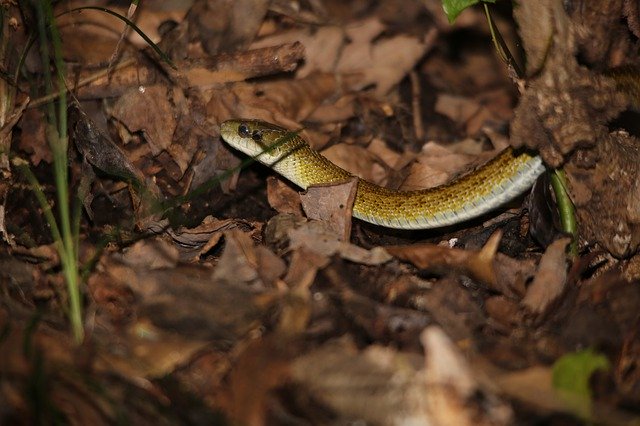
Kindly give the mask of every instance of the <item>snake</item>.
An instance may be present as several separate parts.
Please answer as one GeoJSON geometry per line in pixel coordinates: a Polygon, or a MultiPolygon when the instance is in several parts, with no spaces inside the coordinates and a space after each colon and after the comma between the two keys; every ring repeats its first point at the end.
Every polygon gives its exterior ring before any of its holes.
{"type": "MultiPolygon", "coordinates": [[[[544,164],[539,156],[507,148],[486,163],[472,171],[439,186],[420,190],[403,191],[386,188],[358,178],[355,200],[352,209],[352,216],[361,220],[388,228],[411,230],[439,228],[464,222],[492,211],[525,192],[545,170],[544,164]]],[[[338,166],[312,148],[298,133],[267,122],[251,119],[231,119],[220,124],[221,137],[226,143],[270,168],[304,190],[315,185],[337,184],[353,178],[352,174],[338,166]]]]}

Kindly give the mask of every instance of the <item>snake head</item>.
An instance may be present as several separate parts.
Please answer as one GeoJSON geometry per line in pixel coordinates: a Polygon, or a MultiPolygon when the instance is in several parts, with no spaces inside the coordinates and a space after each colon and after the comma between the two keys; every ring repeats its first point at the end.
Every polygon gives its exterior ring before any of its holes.
{"type": "Polygon", "coordinates": [[[254,157],[264,164],[268,165],[272,165],[279,161],[285,156],[307,144],[296,133],[275,125],[260,120],[242,119],[233,119],[221,123],[221,136],[232,147],[250,156],[254,157]]]}

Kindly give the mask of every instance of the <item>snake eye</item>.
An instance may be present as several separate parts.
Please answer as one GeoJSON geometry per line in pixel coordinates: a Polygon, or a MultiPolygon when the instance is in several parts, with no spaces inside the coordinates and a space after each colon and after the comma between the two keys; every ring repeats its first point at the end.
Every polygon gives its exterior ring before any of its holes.
{"type": "Polygon", "coordinates": [[[244,138],[251,137],[251,133],[247,124],[246,124],[243,123],[238,126],[238,135],[244,138]]]}
{"type": "Polygon", "coordinates": [[[258,130],[253,130],[255,131],[251,134],[251,138],[256,142],[260,142],[262,139],[262,132],[258,130]]]}

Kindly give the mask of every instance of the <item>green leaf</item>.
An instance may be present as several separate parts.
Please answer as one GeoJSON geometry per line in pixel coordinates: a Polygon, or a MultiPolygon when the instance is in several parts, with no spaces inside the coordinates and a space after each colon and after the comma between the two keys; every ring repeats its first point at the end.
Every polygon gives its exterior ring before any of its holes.
{"type": "Polygon", "coordinates": [[[443,9],[450,23],[453,23],[459,14],[465,9],[469,7],[482,2],[489,3],[495,3],[496,0],[442,0],[443,9]]]}
{"type": "Polygon", "coordinates": [[[584,418],[590,417],[592,396],[589,384],[589,379],[594,372],[600,370],[608,370],[610,367],[609,361],[604,355],[597,353],[591,349],[588,349],[564,355],[555,362],[552,372],[552,382],[554,387],[569,406],[574,409],[575,413],[584,418]]]}

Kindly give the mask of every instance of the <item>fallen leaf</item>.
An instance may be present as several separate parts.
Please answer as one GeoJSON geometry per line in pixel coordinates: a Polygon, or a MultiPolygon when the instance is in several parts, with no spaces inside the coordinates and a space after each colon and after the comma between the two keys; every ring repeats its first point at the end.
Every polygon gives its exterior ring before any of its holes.
{"type": "Polygon", "coordinates": [[[209,341],[193,339],[178,333],[173,333],[159,328],[145,320],[141,320],[129,326],[126,333],[119,336],[117,350],[102,349],[96,363],[96,370],[112,373],[116,372],[124,377],[137,378],[161,378],[171,373],[177,368],[187,363],[200,351],[209,345],[209,341]]]}
{"type": "Polygon", "coordinates": [[[130,132],[144,131],[145,138],[151,148],[152,155],[156,156],[171,145],[174,132],[177,122],[173,106],[170,99],[175,96],[170,89],[162,85],[145,86],[143,92],[138,88],[133,88],[129,90],[118,99],[111,109],[112,116],[126,126],[130,132]]]}
{"type": "Polygon", "coordinates": [[[303,208],[308,218],[322,221],[326,223],[329,229],[336,233],[341,241],[348,241],[351,233],[352,213],[359,179],[354,177],[343,183],[323,185],[316,185],[309,187],[307,191],[300,196],[303,208]]]}
{"type": "Polygon", "coordinates": [[[281,335],[276,335],[255,340],[248,343],[240,353],[228,379],[229,387],[226,401],[227,410],[237,424],[252,425],[260,425],[265,424],[268,414],[268,409],[275,390],[283,384],[289,381],[290,373],[290,365],[296,345],[286,337],[281,335]]]}
{"type": "Polygon", "coordinates": [[[301,42],[305,49],[305,62],[300,67],[297,72],[298,78],[304,78],[315,73],[332,73],[334,70],[334,65],[338,59],[345,38],[344,29],[338,26],[325,25],[315,29],[307,28],[286,31],[271,35],[253,43],[251,49],[269,47],[288,43],[301,42]]]}
{"type": "Polygon", "coordinates": [[[487,389],[483,389],[475,378],[470,367],[458,349],[442,330],[436,326],[430,326],[425,329],[420,337],[425,353],[425,364],[424,379],[428,388],[424,394],[434,424],[474,425],[485,422],[494,425],[502,425],[513,424],[513,413],[510,407],[487,389]],[[479,405],[471,402],[480,393],[483,397],[483,404],[479,405]]]}
{"type": "Polygon", "coordinates": [[[375,85],[377,96],[384,96],[389,90],[400,82],[432,46],[435,40],[437,32],[434,28],[421,40],[416,37],[404,35],[375,39],[384,27],[375,19],[371,19],[350,26],[351,42],[345,45],[336,66],[336,72],[347,75],[352,74],[359,75],[358,79],[353,79],[352,89],[358,90],[370,85],[375,85]]]}
{"type": "Polygon", "coordinates": [[[497,231],[490,238],[480,251],[455,249],[432,244],[418,244],[406,246],[389,246],[385,248],[391,255],[410,262],[418,268],[435,272],[450,273],[454,270],[460,270],[485,283],[496,286],[496,277],[493,263],[501,236],[501,232],[497,231]]]}
{"type": "Polygon", "coordinates": [[[363,179],[383,186],[386,182],[387,174],[385,168],[380,164],[380,160],[371,152],[360,146],[341,143],[332,146],[322,151],[322,155],[338,166],[363,179]]]}
{"type": "Polygon", "coordinates": [[[127,264],[131,266],[142,266],[149,269],[157,269],[175,267],[179,259],[179,253],[177,248],[173,245],[161,238],[156,238],[152,239],[147,239],[136,242],[123,253],[122,260],[127,264]]]}
{"type": "Polygon", "coordinates": [[[351,340],[345,338],[328,342],[310,352],[295,359],[291,366],[291,377],[316,399],[329,407],[343,419],[361,419],[367,423],[395,425],[408,424],[431,424],[431,418],[425,407],[425,389],[417,358],[399,353],[393,349],[375,345],[369,346],[365,351],[359,351],[351,340]]]}
{"type": "Polygon", "coordinates": [[[292,214],[301,217],[303,216],[300,193],[287,184],[281,179],[271,176],[267,177],[267,198],[270,206],[279,213],[292,214]]]}
{"type": "Polygon", "coordinates": [[[253,229],[257,232],[260,232],[258,228],[247,222],[241,220],[229,219],[217,219],[212,216],[207,216],[200,225],[193,228],[189,228],[181,227],[176,230],[169,228],[165,231],[175,242],[180,254],[180,260],[185,261],[196,260],[201,256],[209,251],[218,244],[225,232],[237,228],[245,230],[253,229]]]}
{"type": "Polygon", "coordinates": [[[28,108],[23,114],[20,123],[21,132],[18,141],[18,147],[22,150],[30,154],[31,163],[35,166],[39,165],[42,160],[48,163],[52,163],[52,154],[45,135],[45,127],[46,121],[42,110],[35,108],[28,108]]]}
{"type": "Polygon", "coordinates": [[[286,232],[289,240],[289,247],[294,250],[301,247],[305,247],[312,251],[325,256],[331,256],[336,254],[347,260],[368,265],[377,265],[385,263],[391,259],[391,257],[384,247],[375,247],[369,250],[344,241],[340,241],[338,235],[327,226],[324,222],[314,221],[310,221],[291,228],[286,232]]]}
{"type": "Polygon", "coordinates": [[[570,241],[567,237],[554,241],[547,249],[540,260],[537,272],[522,301],[523,306],[532,313],[537,315],[541,315],[548,311],[552,304],[557,301],[564,291],[566,283],[567,272],[566,255],[566,248],[570,241]]]}

